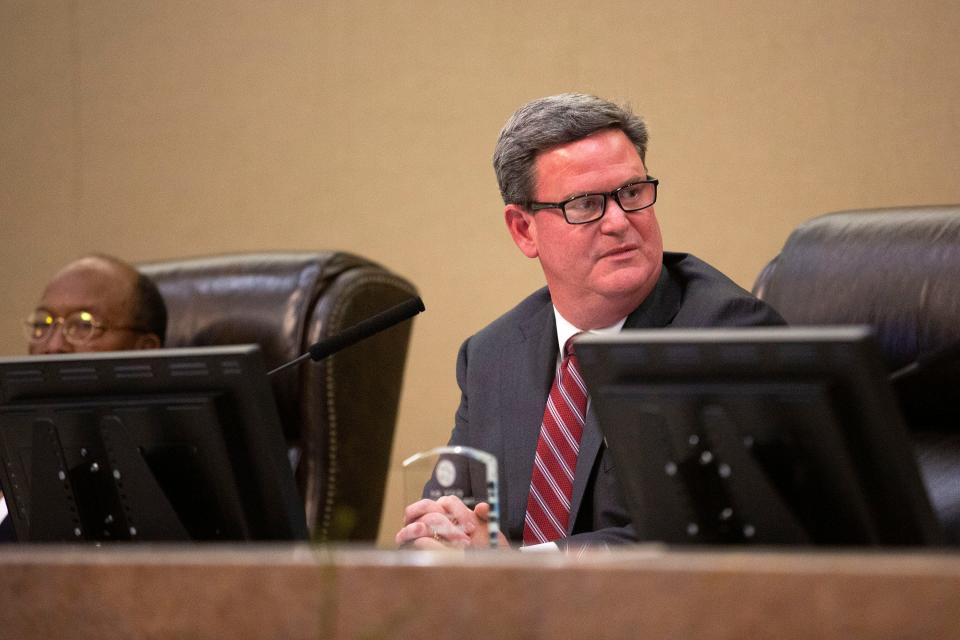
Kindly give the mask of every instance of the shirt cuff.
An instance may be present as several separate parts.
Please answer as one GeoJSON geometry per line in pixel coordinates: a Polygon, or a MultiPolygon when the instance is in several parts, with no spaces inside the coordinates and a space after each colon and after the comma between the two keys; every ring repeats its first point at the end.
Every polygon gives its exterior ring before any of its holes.
{"type": "Polygon", "coordinates": [[[560,551],[558,545],[554,542],[548,542],[532,545],[518,547],[521,552],[537,553],[552,552],[560,551]]]}

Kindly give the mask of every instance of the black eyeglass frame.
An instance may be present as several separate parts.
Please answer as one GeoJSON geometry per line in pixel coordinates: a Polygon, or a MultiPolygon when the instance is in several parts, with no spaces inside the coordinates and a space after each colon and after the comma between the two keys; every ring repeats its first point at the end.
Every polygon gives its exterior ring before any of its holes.
{"type": "Polygon", "coordinates": [[[531,201],[526,204],[526,208],[533,212],[548,209],[559,208],[566,222],[573,225],[586,224],[602,219],[607,207],[607,198],[612,197],[623,211],[628,213],[642,210],[654,205],[657,199],[659,180],[649,175],[646,179],[634,181],[624,185],[610,192],[591,192],[574,195],[561,202],[552,203],[531,201]],[[590,196],[601,196],[603,200],[600,213],[597,217],[587,220],[574,222],[569,219],[566,212],[566,205],[578,199],[590,196]],[[654,189],[652,202],[641,207],[633,208],[624,207],[620,200],[620,191],[639,184],[652,184],[654,189]]]}

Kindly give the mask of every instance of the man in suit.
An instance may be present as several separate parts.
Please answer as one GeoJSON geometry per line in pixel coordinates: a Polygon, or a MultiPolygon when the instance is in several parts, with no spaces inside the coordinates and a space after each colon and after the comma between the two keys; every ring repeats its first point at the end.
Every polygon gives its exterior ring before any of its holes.
{"type": "MultiPolygon", "coordinates": [[[[167,315],[164,301],[155,284],[129,264],[115,257],[104,255],[90,255],[78,259],[63,267],[47,285],[35,309],[24,322],[29,354],[42,354],[149,349],[162,347],[166,331],[167,315]]],[[[13,539],[12,519],[7,516],[7,506],[0,491],[0,541],[13,539]]]]}
{"type": "MultiPolygon", "coordinates": [[[[688,254],[664,253],[654,206],[659,181],[648,174],[645,163],[647,134],[643,120],[624,108],[593,96],[566,94],[534,100],[521,108],[504,124],[494,154],[494,165],[505,206],[504,219],[514,242],[526,257],[539,259],[547,284],[462,344],[456,373],[462,395],[450,444],[475,447],[493,453],[499,461],[501,520],[506,542],[525,547],[620,543],[637,539],[615,485],[611,464],[594,416],[586,410],[586,394],[574,364],[571,374],[564,347],[572,336],[584,332],[613,332],[625,328],[742,326],[783,323],[777,313],[705,263],[688,254]],[[560,441],[569,441],[569,453],[557,452],[560,441]]],[[[436,500],[424,499],[406,508],[404,525],[395,538],[400,545],[421,548],[484,545],[488,507],[484,502],[472,509],[457,498],[448,496],[436,500]]],[[[473,466],[458,475],[456,482],[467,492],[477,489],[473,466]]]]}

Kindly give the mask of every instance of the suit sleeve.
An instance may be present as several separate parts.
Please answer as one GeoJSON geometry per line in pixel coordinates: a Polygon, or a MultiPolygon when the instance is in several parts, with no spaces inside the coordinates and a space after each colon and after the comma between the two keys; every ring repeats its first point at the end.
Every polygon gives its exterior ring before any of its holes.
{"type": "MultiPolygon", "coordinates": [[[[455,417],[455,423],[450,437],[447,444],[451,446],[470,446],[469,433],[469,426],[467,404],[468,398],[466,390],[468,340],[463,343],[458,354],[456,370],[457,381],[461,391],[461,398],[455,417]]],[[[449,486],[441,487],[434,476],[430,477],[423,489],[423,497],[434,499],[442,495],[475,496],[471,475],[477,471],[473,467],[479,463],[467,462],[463,457],[447,458],[453,463],[455,472],[455,481],[449,486]]],[[[476,496],[485,500],[485,495],[476,496]]]]}
{"type": "Polygon", "coordinates": [[[458,353],[456,365],[456,378],[460,393],[460,401],[455,416],[455,424],[448,443],[453,446],[457,445],[464,446],[468,445],[469,426],[467,368],[469,338],[461,346],[458,353]]]}

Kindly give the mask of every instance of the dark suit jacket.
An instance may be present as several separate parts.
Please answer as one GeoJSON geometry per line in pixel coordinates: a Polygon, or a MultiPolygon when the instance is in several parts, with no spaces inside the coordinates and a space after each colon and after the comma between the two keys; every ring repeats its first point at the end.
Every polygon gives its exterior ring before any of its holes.
{"type": "Polygon", "coordinates": [[[0,543],[11,542],[16,540],[15,532],[13,526],[12,518],[8,516],[0,524],[0,543]]]}
{"type": "MultiPolygon", "coordinates": [[[[552,382],[558,350],[555,320],[549,292],[544,287],[466,341],[458,352],[457,379],[462,393],[450,444],[471,446],[493,453],[499,461],[501,528],[513,544],[522,540],[523,525],[535,451],[546,400],[552,382]]],[[[646,300],[627,318],[624,328],[743,326],[784,324],[778,313],[702,261],[688,254],[664,253],[664,266],[657,284],[646,300]]],[[[584,429],[574,479],[569,537],[557,544],[580,543],[596,544],[632,541],[636,539],[617,488],[595,414],[589,411],[584,429]]],[[[470,464],[468,473],[458,473],[458,486],[473,495],[484,494],[480,465],[470,464]]]]}

